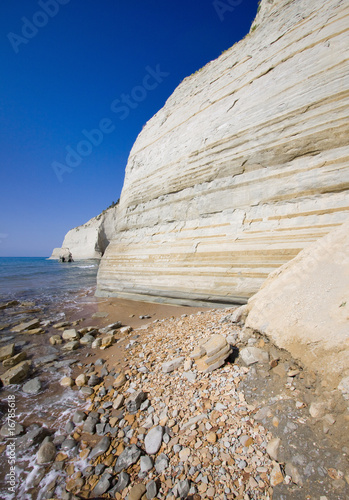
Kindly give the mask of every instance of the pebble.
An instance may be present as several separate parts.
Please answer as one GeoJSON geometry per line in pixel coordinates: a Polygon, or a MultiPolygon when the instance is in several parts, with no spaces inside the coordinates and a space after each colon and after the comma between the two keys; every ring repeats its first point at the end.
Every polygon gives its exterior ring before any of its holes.
{"type": "Polygon", "coordinates": [[[37,377],[35,378],[30,380],[23,385],[22,389],[24,393],[35,395],[39,393],[41,391],[42,387],[40,379],[37,377]]]}
{"type": "Polygon", "coordinates": [[[36,461],[38,465],[45,464],[53,461],[56,455],[56,449],[55,445],[51,442],[50,441],[42,444],[37,452],[36,461]]]}
{"type": "Polygon", "coordinates": [[[146,453],[150,455],[156,454],[159,450],[160,449],[163,437],[164,430],[162,426],[156,426],[150,430],[146,436],[145,441],[144,441],[146,453]]]}

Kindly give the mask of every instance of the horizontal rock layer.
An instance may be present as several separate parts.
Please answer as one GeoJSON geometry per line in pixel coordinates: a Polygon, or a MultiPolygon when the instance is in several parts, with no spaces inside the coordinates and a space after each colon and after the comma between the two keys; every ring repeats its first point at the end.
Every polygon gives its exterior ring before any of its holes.
{"type": "Polygon", "coordinates": [[[244,302],[255,293],[271,271],[293,258],[298,252],[342,223],[349,214],[348,131],[349,77],[347,69],[348,23],[348,4],[339,0],[320,2],[313,0],[262,0],[260,11],[248,36],[201,70],[183,81],[164,106],[144,127],[132,149],[126,169],[125,181],[115,221],[117,229],[99,267],[97,294],[173,302],[244,302]]]}

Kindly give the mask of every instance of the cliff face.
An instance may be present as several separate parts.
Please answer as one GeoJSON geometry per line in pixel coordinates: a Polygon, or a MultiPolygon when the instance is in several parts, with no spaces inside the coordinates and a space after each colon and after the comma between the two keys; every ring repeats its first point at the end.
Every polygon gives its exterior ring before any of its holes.
{"type": "Polygon", "coordinates": [[[54,249],[50,259],[58,259],[64,250],[68,249],[71,253],[74,260],[87,259],[100,259],[104,253],[111,239],[115,234],[116,230],[116,221],[117,205],[106,210],[97,216],[91,219],[86,223],[70,230],[65,237],[61,248],[54,249]]]}
{"type": "Polygon", "coordinates": [[[347,70],[348,26],[349,3],[341,0],[318,2],[314,0],[263,0],[260,11],[248,36],[201,70],[183,81],[164,106],[146,125],[133,146],[126,169],[125,181],[115,221],[118,230],[103,256],[98,273],[98,294],[189,303],[193,301],[244,302],[257,291],[269,273],[291,259],[305,247],[342,223],[349,215],[348,116],[349,75],[347,70]]]}

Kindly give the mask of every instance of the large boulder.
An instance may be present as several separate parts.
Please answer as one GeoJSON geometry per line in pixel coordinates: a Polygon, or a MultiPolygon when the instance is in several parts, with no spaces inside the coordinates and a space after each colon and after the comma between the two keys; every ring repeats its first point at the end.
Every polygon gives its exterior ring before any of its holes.
{"type": "Polygon", "coordinates": [[[341,379],[349,375],[349,220],[298,254],[298,256],[271,274],[258,293],[249,300],[246,326],[266,334],[281,348],[286,349],[308,367],[317,371],[331,386],[337,386],[341,379]]]}

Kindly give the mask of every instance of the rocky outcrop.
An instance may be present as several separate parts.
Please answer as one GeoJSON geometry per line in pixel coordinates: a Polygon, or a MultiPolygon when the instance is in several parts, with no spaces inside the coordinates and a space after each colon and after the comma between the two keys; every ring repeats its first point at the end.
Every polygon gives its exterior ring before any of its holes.
{"type": "Polygon", "coordinates": [[[340,0],[320,2],[313,0],[262,0],[260,11],[248,36],[201,70],[183,81],[163,107],[144,127],[132,149],[127,166],[124,185],[115,221],[118,230],[103,256],[99,269],[97,294],[173,302],[244,302],[257,291],[270,272],[292,259],[304,248],[343,222],[349,214],[348,121],[349,77],[347,69],[348,25],[348,5],[340,0]]]}
{"type": "Polygon", "coordinates": [[[82,225],[70,230],[65,237],[61,248],[54,249],[50,259],[58,259],[70,251],[74,260],[87,259],[100,259],[103,255],[112,237],[116,232],[116,226],[115,224],[117,205],[107,209],[97,216],[82,225]]]}
{"type": "Polygon", "coordinates": [[[322,378],[336,386],[341,378],[349,376],[349,219],[347,222],[299,253],[294,259],[271,274],[266,281],[259,292],[250,299],[247,308],[248,312],[246,326],[269,336],[277,346],[287,350],[296,358],[301,360],[303,364],[321,374],[322,378]]]}

